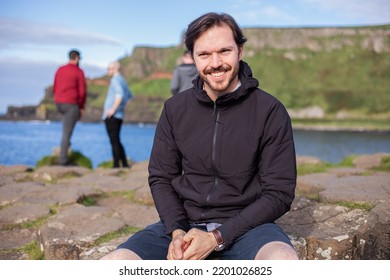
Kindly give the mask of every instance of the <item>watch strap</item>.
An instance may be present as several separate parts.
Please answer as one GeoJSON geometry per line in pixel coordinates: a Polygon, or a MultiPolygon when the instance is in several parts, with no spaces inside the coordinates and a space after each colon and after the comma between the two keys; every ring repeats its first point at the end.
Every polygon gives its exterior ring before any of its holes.
{"type": "Polygon", "coordinates": [[[221,233],[218,229],[214,229],[213,231],[212,229],[212,232],[217,242],[217,245],[221,245],[224,244],[224,241],[222,237],[221,233]]]}

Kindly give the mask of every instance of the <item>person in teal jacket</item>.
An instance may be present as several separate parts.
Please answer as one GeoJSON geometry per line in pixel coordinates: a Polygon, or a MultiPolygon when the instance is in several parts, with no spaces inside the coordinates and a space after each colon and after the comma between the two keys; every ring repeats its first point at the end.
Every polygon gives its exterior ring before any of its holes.
{"type": "Polygon", "coordinates": [[[104,120],[107,132],[111,143],[113,159],[113,168],[119,168],[121,163],[123,167],[129,167],[126,155],[125,150],[120,140],[120,130],[124,119],[126,103],[132,99],[132,94],[125,80],[121,74],[121,66],[119,62],[114,62],[109,64],[107,74],[112,77],[110,82],[105,101],[102,119],[104,120]]]}

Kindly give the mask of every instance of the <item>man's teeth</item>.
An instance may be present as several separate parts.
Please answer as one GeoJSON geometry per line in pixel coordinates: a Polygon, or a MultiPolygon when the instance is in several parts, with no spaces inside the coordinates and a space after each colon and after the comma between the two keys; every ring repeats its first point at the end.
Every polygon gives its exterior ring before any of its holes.
{"type": "Polygon", "coordinates": [[[222,76],[225,72],[214,72],[210,74],[214,77],[218,77],[222,76]]]}

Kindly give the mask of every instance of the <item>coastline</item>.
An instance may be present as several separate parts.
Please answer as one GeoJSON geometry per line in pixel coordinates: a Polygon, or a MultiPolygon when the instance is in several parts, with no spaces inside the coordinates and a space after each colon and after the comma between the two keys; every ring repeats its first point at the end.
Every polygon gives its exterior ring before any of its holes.
{"type": "Polygon", "coordinates": [[[374,132],[383,133],[390,133],[390,128],[382,128],[362,127],[351,127],[343,126],[311,125],[292,125],[293,129],[296,130],[317,131],[322,131],[349,132],[363,132],[369,133],[371,132],[376,133],[374,132]]]}
{"type": "MultiPolygon", "coordinates": [[[[328,125],[319,123],[318,125],[307,124],[307,125],[299,123],[300,124],[294,124],[293,122],[292,126],[294,130],[311,131],[317,131],[332,132],[330,131],[339,132],[364,132],[371,133],[369,132],[376,133],[374,132],[383,133],[390,133],[390,127],[379,127],[381,126],[376,127],[370,126],[368,127],[363,124],[360,127],[357,122],[354,126],[338,125],[328,125]]],[[[0,115],[0,122],[37,122],[42,123],[61,122],[61,120],[53,120],[31,119],[19,119],[5,118],[0,115]]],[[[142,122],[130,121],[126,121],[122,124],[136,125],[141,126],[147,126],[151,125],[152,126],[158,124],[155,122],[142,122]]],[[[92,124],[101,122],[101,120],[91,121],[80,120],[79,123],[90,123],[92,124]]]]}

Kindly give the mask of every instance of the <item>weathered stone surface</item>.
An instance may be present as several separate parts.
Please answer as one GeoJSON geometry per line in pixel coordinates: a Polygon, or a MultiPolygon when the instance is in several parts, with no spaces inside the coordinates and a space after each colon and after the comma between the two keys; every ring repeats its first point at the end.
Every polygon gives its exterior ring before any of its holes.
{"type": "Polygon", "coordinates": [[[390,194],[390,173],[384,173],[380,174],[376,174],[371,176],[352,176],[338,177],[328,181],[320,183],[319,187],[325,189],[319,193],[321,201],[326,202],[336,202],[345,201],[356,202],[379,203],[389,199],[388,195],[390,194]],[[344,195],[348,193],[347,197],[344,195]]]}
{"type": "Polygon", "coordinates": [[[14,165],[10,166],[0,165],[0,173],[1,177],[5,175],[10,175],[20,173],[27,172],[31,171],[31,167],[24,165],[14,165]]]}
{"type": "Polygon", "coordinates": [[[109,208],[119,215],[126,225],[143,228],[150,224],[158,221],[159,217],[156,208],[153,206],[136,203],[129,203],[128,200],[121,197],[112,197],[104,199],[104,198],[99,200],[98,205],[100,206],[109,208]]]}
{"type": "MultiPolygon", "coordinates": [[[[34,241],[38,241],[46,259],[99,259],[125,241],[129,236],[120,236],[101,244],[95,243],[100,237],[128,226],[142,228],[159,219],[147,181],[148,174],[147,170],[148,162],[136,163],[129,169],[107,169],[99,168],[92,170],[81,168],[59,166],[40,168],[36,170],[23,166],[7,167],[0,166],[0,259],[30,259],[31,257],[20,249],[34,241]],[[95,200],[95,205],[87,207],[81,204],[84,199],[95,200]],[[22,222],[29,222],[30,227],[21,227],[22,222]]],[[[296,197],[290,212],[277,221],[287,232],[301,259],[390,259],[390,173],[373,171],[365,166],[376,166],[381,161],[376,157],[358,157],[358,167],[344,168],[335,168],[322,173],[299,176],[297,190],[300,195],[296,197]],[[358,203],[374,206],[371,211],[337,205],[341,202],[358,203]]],[[[298,160],[298,164],[317,163],[317,159],[307,157],[298,160]]]]}
{"type": "Polygon", "coordinates": [[[353,162],[356,167],[365,169],[379,166],[381,162],[381,159],[386,156],[390,156],[390,154],[382,153],[377,153],[379,154],[363,155],[356,157],[354,161],[353,162]]]}
{"type": "Polygon", "coordinates": [[[108,242],[98,246],[82,251],[79,256],[80,260],[97,260],[101,258],[110,252],[116,249],[119,244],[121,244],[127,240],[131,235],[127,236],[123,236],[118,238],[116,238],[108,242]]]}
{"type": "Polygon", "coordinates": [[[96,239],[112,231],[118,230],[124,226],[124,222],[114,217],[112,211],[108,208],[92,206],[88,207],[75,204],[60,210],[58,214],[50,218],[44,226],[39,231],[40,240],[43,245],[46,259],[79,259],[79,255],[82,250],[91,246],[96,239]]]}
{"type": "Polygon", "coordinates": [[[300,252],[301,259],[358,259],[361,257],[355,253],[356,249],[355,240],[360,233],[369,231],[371,226],[374,225],[377,218],[366,211],[357,209],[351,210],[345,207],[334,205],[326,205],[319,203],[312,203],[303,197],[298,197],[294,202],[292,210],[277,221],[285,230],[291,236],[298,236],[306,240],[307,245],[306,250],[300,252]]]}
{"type": "Polygon", "coordinates": [[[50,214],[50,208],[44,205],[34,204],[16,204],[11,206],[6,207],[0,210],[0,227],[8,225],[16,224],[20,224],[24,222],[30,222],[35,220],[39,218],[50,214]]]}
{"type": "Polygon", "coordinates": [[[85,167],[75,166],[71,166],[64,168],[62,167],[64,166],[44,166],[37,169],[33,172],[32,177],[37,180],[51,181],[56,180],[63,178],[70,177],[77,177],[82,176],[91,172],[91,170],[85,167]]]}
{"type": "Polygon", "coordinates": [[[11,229],[13,230],[5,231],[0,231],[0,248],[7,250],[8,249],[16,249],[24,246],[34,241],[35,240],[37,240],[37,236],[36,231],[29,229],[11,229]]]}
{"type": "Polygon", "coordinates": [[[22,197],[29,196],[35,192],[39,192],[45,189],[44,185],[40,183],[34,182],[22,182],[18,183],[13,181],[10,183],[0,187],[0,206],[4,206],[10,204],[16,203],[20,201],[22,197]]]}

